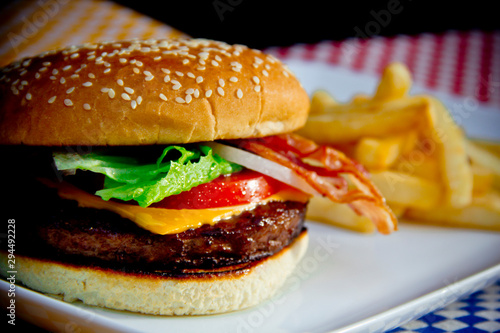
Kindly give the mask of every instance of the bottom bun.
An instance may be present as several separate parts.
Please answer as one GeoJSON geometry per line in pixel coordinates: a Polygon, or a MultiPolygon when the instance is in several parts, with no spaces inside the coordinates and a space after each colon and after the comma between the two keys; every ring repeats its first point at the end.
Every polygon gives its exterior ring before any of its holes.
{"type": "MultiPolygon", "coordinates": [[[[188,274],[172,277],[154,273],[133,273],[101,268],[74,265],[16,255],[17,274],[16,279],[29,288],[45,293],[59,295],[69,302],[80,300],[85,304],[157,315],[198,315],[222,313],[244,309],[255,305],[271,297],[284,283],[286,279],[293,271],[307,249],[308,239],[307,231],[303,231],[291,244],[273,256],[250,263],[246,266],[223,272],[188,274]]],[[[8,272],[6,254],[1,252],[1,272],[8,272]]]]}

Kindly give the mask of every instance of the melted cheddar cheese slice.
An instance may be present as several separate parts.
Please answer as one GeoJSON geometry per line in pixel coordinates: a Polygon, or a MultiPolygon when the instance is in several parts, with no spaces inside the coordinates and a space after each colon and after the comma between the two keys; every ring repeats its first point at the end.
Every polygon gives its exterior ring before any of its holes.
{"type": "Polygon", "coordinates": [[[88,208],[105,209],[116,213],[125,218],[127,218],[134,222],[139,226],[153,233],[160,234],[172,234],[179,233],[192,228],[198,228],[205,224],[212,225],[223,219],[239,214],[244,211],[252,209],[259,204],[274,201],[293,201],[306,202],[310,199],[308,195],[300,191],[292,189],[281,191],[257,203],[251,203],[244,205],[218,208],[204,209],[181,209],[147,208],[129,204],[103,200],[98,196],[90,194],[73,186],[73,185],[63,182],[57,183],[44,179],[41,181],[46,185],[57,189],[60,197],[64,199],[73,200],[77,201],[79,206],[88,208]]]}

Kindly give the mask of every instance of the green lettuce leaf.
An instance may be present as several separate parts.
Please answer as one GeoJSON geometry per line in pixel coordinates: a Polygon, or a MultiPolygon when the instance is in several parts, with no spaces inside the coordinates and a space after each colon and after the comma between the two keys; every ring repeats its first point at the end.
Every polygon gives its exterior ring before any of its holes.
{"type": "Polygon", "coordinates": [[[169,196],[181,193],[201,184],[209,182],[223,174],[229,174],[239,171],[243,167],[228,161],[213,153],[210,147],[200,145],[194,148],[188,148],[181,146],[169,146],[165,148],[157,159],[155,163],[146,163],[139,158],[107,154],[102,152],[83,154],[56,152],[53,156],[57,170],[74,170],[78,169],[100,173],[105,175],[104,188],[96,192],[102,199],[107,200],[113,198],[126,201],[135,200],[141,207],[146,207],[169,196]]]}

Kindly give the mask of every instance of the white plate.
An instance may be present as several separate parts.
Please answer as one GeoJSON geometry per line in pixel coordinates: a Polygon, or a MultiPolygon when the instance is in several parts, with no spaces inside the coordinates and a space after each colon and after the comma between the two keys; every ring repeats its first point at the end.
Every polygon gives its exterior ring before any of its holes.
{"type": "MultiPolygon", "coordinates": [[[[86,306],[80,303],[71,304],[16,286],[16,316],[52,330],[65,331],[79,329],[100,332],[191,332],[195,331],[212,332],[379,332],[393,328],[447,304],[463,296],[483,288],[500,278],[500,233],[431,227],[402,223],[398,232],[389,236],[360,234],[308,221],[310,236],[309,249],[293,276],[276,297],[252,309],[223,315],[188,317],[170,317],[150,316],[86,306]]],[[[372,93],[375,88],[378,78],[350,72],[326,65],[296,61],[288,64],[298,76],[309,93],[317,89],[326,89],[343,101],[358,92],[372,93]]],[[[458,113],[468,133],[473,136],[500,140],[500,135],[494,128],[500,121],[500,112],[482,107],[467,100],[436,94],[449,105],[467,105],[468,114],[458,113]]],[[[0,280],[0,293],[4,298],[10,285],[0,280]]],[[[423,91],[416,86],[414,92],[423,91]]]]}

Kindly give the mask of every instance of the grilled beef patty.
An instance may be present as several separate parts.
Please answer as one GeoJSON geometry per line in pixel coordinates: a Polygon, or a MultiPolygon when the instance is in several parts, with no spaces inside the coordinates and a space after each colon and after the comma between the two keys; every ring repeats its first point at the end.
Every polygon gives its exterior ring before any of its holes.
{"type": "Polygon", "coordinates": [[[253,209],[221,221],[214,225],[207,225],[172,235],[158,235],[141,228],[131,221],[107,210],[78,207],[76,201],[60,199],[52,189],[47,189],[43,199],[48,202],[42,212],[23,221],[23,241],[19,249],[19,253],[73,263],[89,264],[122,269],[149,270],[171,272],[179,272],[212,270],[246,263],[250,261],[264,258],[278,252],[292,242],[304,230],[305,203],[289,201],[283,202],[274,202],[258,205],[253,209]]]}

